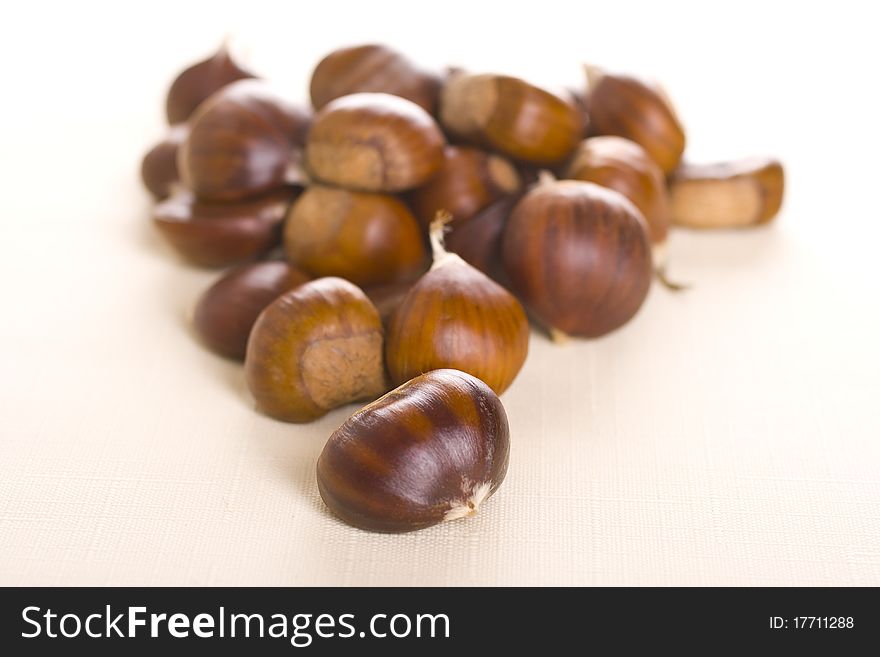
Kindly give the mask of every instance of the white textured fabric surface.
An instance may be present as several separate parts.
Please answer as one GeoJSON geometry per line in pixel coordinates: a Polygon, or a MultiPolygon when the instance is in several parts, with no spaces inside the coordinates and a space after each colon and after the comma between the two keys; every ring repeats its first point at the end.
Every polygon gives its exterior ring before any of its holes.
{"type": "Polygon", "coordinates": [[[293,33],[289,21],[257,19],[269,7],[249,2],[246,9],[211,3],[212,13],[200,16],[198,8],[60,7],[38,42],[28,37],[39,17],[17,14],[3,20],[3,61],[17,63],[10,82],[21,94],[4,102],[0,170],[4,191],[0,268],[2,367],[0,393],[0,584],[511,585],[587,584],[880,585],[880,313],[877,97],[865,65],[880,60],[869,21],[849,20],[845,29],[818,10],[798,14],[799,35],[790,34],[784,8],[744,5],[722,34],[713,33],[710,11],[623,7],[581,17],[593,26],[627,24],[635,39],[622,42],[594,26],[590,44],[579,44],[579,20],[559,21],[560,6],[530,17],[510,15],[511,27],[492,50],[477,38],[492,9],[462,27],[451,15],[437,17],[436,34],[414,33],[393,9],[313,8],[298,23],[317,27],[293,33]],[[239,368],[200,349],[187,329],[186,311],[214,274],[185,267],[158,241],[147,220],[147,201],[136,180],[139,155],[161,132],[160,102],[172,71],[208,50],[229,29],[243,38],[261,68],[303,85],[314,57],[342,42],[389,39],[431,61],[467,61],[535,72],[582,56],[662,73],[683,110],[697,155],[722,157],[764,150],[785,157],[790,181],[784,215],[768,229],[734,233],[674,233],[670,245],[672,275],[694,286],[678,296],[656,286],[636,320],[608,338],[556,347],[536,333],[524,372],[504,397],[513,438],[509,478],[477,517],[402,536],[373,535],[346,527],[327,514],[317,495],[313,467],[325,440],[353,406],[306,426],[284,425],[253,412],[239,368]],[[536,44],[555,45],[554,53],[523,52],[516,39],[533,23],[536,44]],[[826,26],[827,47],[815,48],[810,27],[826,26]],[[334,11],[352,12],[338,31],[327,27],[334,11]],[[624,18],[632,10],[646,13],[637,26],[624,18]],[[651,27],[676,14],[667,31],[651,27]]]}

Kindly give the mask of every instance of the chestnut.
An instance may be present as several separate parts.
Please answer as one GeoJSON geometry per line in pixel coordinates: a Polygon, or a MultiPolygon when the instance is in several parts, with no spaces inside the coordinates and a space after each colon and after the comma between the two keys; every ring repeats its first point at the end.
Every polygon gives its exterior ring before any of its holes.
{"type": "Polygon", "coordinates": [[[685,164],[675,171],[670,180],[673,222],[677,225],[695,228],[724,228],[743,227],[764,224],[773,219],[781,207],[784,190],[784,170],[779,160],[763,157],[751,157],[733,161],[710,164],[685,164]]]}
{"type": "Polygon", "coordinates": [[[199,104],[216,91],[237,80],[255,77],[251,72],[245,69],[233,59],[225,43],[214,55],[187,68],[176,77],[169,90],[166,102],[166,113],[169,124],[174,125],[188,120],[199,104]]]}
{"type": "Polygon", "coordinates": [[[660,167],[664,174],[671,173],[680,162],[685,146],[685,134],[681,123],[665,93],[656,83],[625,75],[613,74],[591,66],[587,66],[588,90],[587,101],[591,132],[595,135],[616,135],[638,143],[660,167]]]}
{"type": "Polygon", "coordinates": [[[244,360],[248,338],[254,323],[262,310],[284,292],[311,280],[308,276],[286,262],[278,261],[265,261],[240,266],[226,273],[203,293],[196,304],[193,319],[194,329],[204,345],[217,354],[231,359],[244,360]]]}
{"type": "Polygon", "coordinates": [[[246,382],[260,410],[277,419],[292,422],[306,422],[319,418],[332,409],[355,400],[374,399],[387,390],[383,357],[383,329],[378,313],[363,291],[350,282],[333,276],[314,280],[282,294],[264,309],[253,326],[247,345],[245,364],[246,382]]]}
{"type": "Polygon", "coordinates": [[[329,509],[343,521],[355,527],[378,532],[403,532],[421,529],[443,522],[474,515],[482,504],[499,488],[506,474],[509,454],[509,429],[506,414],[499,399],[486,384],[471,375],[455,370],[442,369],[430,372],[409,381],[357,412],[332,434],[318,460],[316,472],[319,492],[329,509]]]}
{"type": "Polygon", "coordinates": [[[320,61],[313,72],[310,84],[310,95],[314,108],[318,110],[337,98],[355,93],[368,92],[379,92],[403,97],[415,103],[431,114],[435,112],[441,81],[439,76],[422,69],[404,55],[384,45],[368,44],[337,49],[329,54],[320,61]]]}
{"type": "Polygon", "coordinates": [[[451,223],[445,236],[445,245],[448,250],[458,255],[466,262],[506,287],[508,284],[501,260],[501,242],[504,229],[510,214],[521,197],[521,193],[498,200],[467,221],[451,223]]]}
{"type": "Polygon", "coordinates": [[[288,259],[313,276],[341,276],[361,286],[371,286],[413,279],[425,270],[427,257],[422,234],[416,221],[405,205],[395,197],[385,194],[358,192],[316,184],[308,188],[291,207],[284,231],[284,244],[288,259]]]}
{"type": "Polygon", "coordinates": [[[383,93],[358,93],[336,99],[325,106],[316,115],[306,143],[306,163],[311,174],[320,181],[356,190],[395,192],[407,190],[423,184],[439,170],[443,163],[444,136],[434,119],[423,109],[409,100],[383,93]]]}
{"type": "Polygon", "coordinates": [[[186,138],[189,132],[188,124],[176,124],[170,128],[165,138],[148,151],[142,160],[141,175],[145,187],[158,200],[164,199],[172,193],[174,185],[179,182],[179,174],[177,166],[177,155],[180,145],[186,138]]]}
{"type": "Polygon", "coordinates": [[[223,267],[254,259],[268,252],[281,242],[282,225],[290,204],[300,191],[294,188],[284,188],[258,197],[236,202],[216,203],[201,201],[188,190],[182,190],[153,207],[153,222],[172,247],[189,263],[204,267],[223,267]]]}
{"type": "Polygon", "coordinates": [[[216,201],[238,200],[282,187],[288,181],[289,168],[295,163],[295,151],[303,142],[311,117],[304,109],[287,101],[275,92],[264,82],[257,80],[243,80],[226,86],[204,102],[192,117],[190,134],[180,147],[178,165],[183,183],[202,199],[216,201]]]}
{"type": "Polygon", "coordinates": [[[598,136],[584,140],[578,147],[565,170],[564,178],[592,182],[619,192],[628,198],[641,212],[648,226],[650,239],[655,249],[662,248],[667,236],[669,224],[669,202],[665,177],[657,164],[640,145],[630,140],[615,136],[598,136]]]}
{"type": "Polygon", "coordinates": [[[445,211],[451,214],[455,224],[465,222],[494,201],[518,191],[521,186],[520,174],[512,164],[504,158],[479,149],[465,146],[448,146],[445,150],[443,164],[438,173],[425,184],[409,193],[408,201],[420,223],[427,230],[439,211],[445,211]]]}
{"type": "Polygon", "coordinates": [[[620,327],[636,313],[647,295],[652,277],[651,251],[644,220],[636,207],[620,193],[589,182],[544,180],[526,194],[511,213],[502,239],[502,259],[513,290],[540,323],[549,329],[555,339],[566,335],[598,337],[620,327]]]}
{"type": "Polygon", "coordinates": [[[417,281],[392,315],[385,345],[386,364],[393,383],[399,384],[421,373],[440,368],[456,368],[478,377],[498,394],[507,389],[521,369],[528,352],[529,324],[524,311],[518,300],[508,291],[456,255],[446,251],[442,242],[444,220],[440,219],[432,225],[431,233],[434,261],[430,271],[417,281]]]}
{"type": "Polygon", "coordinates": [[[558,163],[568,156],[581,139],[584,130],[583,115],[570,97],[565,98],[515,77],[491,74],[461,74],[450,76],[441,93],[440,108],[441,123],[450,134],[458,138],[499,152],[511,158],[539,165],[550,165],[558,163]]]}

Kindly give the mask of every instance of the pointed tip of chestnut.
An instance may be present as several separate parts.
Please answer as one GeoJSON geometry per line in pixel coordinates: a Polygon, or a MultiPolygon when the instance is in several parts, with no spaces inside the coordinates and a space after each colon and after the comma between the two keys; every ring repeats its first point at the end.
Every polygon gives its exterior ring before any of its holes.
{"type": "Polygon", "coordinates": [[[168,121],[171,125],[187,121],[199,105],[213,93],[230,83],[241,79],[254,78],[254,74],[244,68],[234,60],[225,41],[212,56],[193,64],[181,72],[172,83],[168,92],[166,103],[166,112],[168,121]]]}
{"type": "Polygon", "coordinates": [[[445,222],[439,218],[432,224],[431,233],[434,261],[431,270],[416,282],[395,311],[389,324],[386,346],[386,363],[393,382],[401,383],[423,372],[439,368],[456,368],[480,378],[499,394],[510,386],[525,362],[528,352],[529,326],[525,312],[517,299],[507,290],[455,254],[447,252],[441,240],[445,222]]]}
{"type": "Polygon", "coordinates": [[[496,394],[482,381],[461,371],[442,368],[414,378],[357,412],[332,434],[323,450],[316,467],[318,488],[323,500],[334,514],[348,524],[363,529],[380,532],[407,532],[474,515],[480,507],[500,486],[506,474],[509,454],[509,431],[506,413],[496,394]]]}

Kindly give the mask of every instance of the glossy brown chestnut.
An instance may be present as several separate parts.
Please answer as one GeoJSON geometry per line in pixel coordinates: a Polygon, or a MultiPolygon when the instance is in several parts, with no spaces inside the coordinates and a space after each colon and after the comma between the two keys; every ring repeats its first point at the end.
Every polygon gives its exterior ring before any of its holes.
{"type": "Polygon", "coordinates": [[[173,82],[169,90],[166,103],[166,111],[169,124],[174,125],[188,120],[199,104],[216,91],[237,80],[256,77],[233,59],[225,43],[214,55],[189,67],[180,73],[173,82]]]}
{"type": "Polygon", "coordinates": [[[633,204],[618,192],[588,182],[572,181],[544,181],[526,194],[513,210],[503,236],[502,257],[512,288],[538,321],[549,329],[554,338],[564,335],[596,337],[620,327],[638,311],[647,294],[652,277],[651,251],[643,218],[633,204]]]}
{"type": "Polygon", "coordinates": [[[409,193],[408,200],[419,222],[427,230],[439,211],[445,211],[452,215],[455,224],[467,221],[494,201],[518,191],[521,186],[520,175],[516,168],[505,158],[474,148],[463,146],[448,146],[445,150],[443,165],[438,172],[425,184],[409,193]]]}
{"type": "Polygon", "coordinates": [[[565,98],[514,77],[490,74],[475,75],[461,74],[450,77],[441,93],[440,108],[441,123],[449,133],[461,139],[497,151],[514,159],[541,165],[550,165],[560,162],[569,155],[581,139],[584,130],[583,117],[571,98],[565,98]]]}
{"type": "Polygon", "coordinates": [[[752,226],[767,223],[775,217],[781,207],[784,190],[784,169],[778,160],[762,157],[753,157],[729,162],[709,164],[687,164],[680,167],[672,176],[670,182],[673,222],[678,225],[696,228],[728,228],[752,226]]]}
{"type": "Polygon", "coordinates": [[[322,498],[333,513],[352,526],[377,532],[405,532],[472,515],[501,485],[507,470],[509,451],[509,431],[507,417],[501,402],[488,386],[477,378],[456,370],[443,369],[430,372],[409,381],[356,413],[333,433],[323,450],[317,465],[317,483],[322,498]]]}
{"type": "Polygon", "coordinates": [[[225,274],[205,291],[198,300],[193,317],[194,329],[205,346],[219,355],[236,360],[244,360],[248,338],[254,323],[262,310],[283,293],[310,280],[307,275],[287,263],[279,261],[267,261],[242,265],[225,274]]]}
{"type": "Polygon", "coordinates": [[[290,204],[300,191],[292,188],[285,188],[251,199],[228,203],[213,203],[199,200],[189,191],[183,190],[156,205],[153,210],[153,222],[173,248],[189,263],[205,267],[223,267],[253,259],[266,253],[281,242],[282,225],[290,204]]]}
{"type": "Polygon", "coordinates": [[[442,167],[445,139],[438,125],[426,111],[411,101],[395,96],[379,93],[360,93],[339,98],[326,105],[316,116],[306,143],[306,163],[311,174],[319,180],[355,190],[397,192],[417,187],[433,176],[442,167]]]}
{"type": "Polygon", "coordinates": [[[307,422],[322,416],[332,409],[355,400],[374,399],[387,390],[383,360],[383,328],[375,307],[358,287],[342,279],[329,277],[315,280],[284,293],[263,310],[253,327],[248,343],[245,362],[246,382],[259,408],[268,415],[288,422],[307,422]]]}
{"type": "Polygon", "coordinates": [[[468,221],[451,223],[445,237],[445,244],[448,250],[457,254],[469,264],[492,278],[506,287],[508,286],[501,259],[501,242],[504,229],[511,212],[521,197],[521,193],[497,200],[468,221]]]}
{"type": "Polygon", "coordinates": [[[413,279],[427,267],[427,257],[422,234],[416,221],[404,204],[392,195],[350,191],[338,188],[315,184],[308,188],[291,207],[284,231],[285,250],[290,261],[314,276],[340,276],[362,286],[378,285],[413,279]]]}
{"type": "Polygon", "coordinates": [[[204,102],[192,117],[190,134],[180,147],[178,165],[183,183],[201,198],[216,201],[238,200],[280,187],[289,181],[289,169],[295,162],[295,151],[303,142],[310,120],[308,112],[284,99],[260,80],[243,80],[226,86],[204,102]]]}
{"type": "Polygon", "coordinates": [[[188,135],[189,129],[187,124],[177,124],[170,128],[165,138],[148,151],[142,160],[141,175],[144,184],[148,191],[157,199],[167,198],[172,192],[172,188],[179,180],[179,174],[177,166],[177,155],[180,145],[188,135]]]}
{"type": "Polygon", "coordinates": [[[647,223],[652,244],[659,247],[665,243],[669,225],[669,201],[665,178],[660,168],[642,147],[630,140],[615,136],[597,136],[585,140],[579,145],[565,171],[563,178],[592,182],[619,192],[628,198],[641,212],[647,223]]]}
{"type": "Polygon", "coordinates": [[[431,114],[435,112],[441,81],[439,76],[422,69],[406,56],[384,45],[368,44],[335,50],[319,62],[312,75],[310,86],[310,94],[314,108],[318,110],[337,98],[355,93],[376,92],[391,94],[405,98],[417,104],[431,114]]]}
{"type": "Polygon", "coordinates": [[[685,134],[682,125],[666,95],[656,83],[638,79],[634,77],[609,73],[595,67],[587,66],[588,90],[587,100],[591,131],[595,135],[616,135],[634,141],[643,147],[665,174],[672,172],[680,162],[685,146],[685,134]]]}
{"type": "Polygon", "coordinates": [[[434,265],[413,287],[392,316],[385,345],[386,363],[393,383],[399,384],[421,373],[440,368],[458,369],[478,377],[500,395],[512,383],[525,361],[528,350],[529,324],[523,308],[512,294],[456,255],[446,251],[442,243],[443,222],[439,221],[432,226],[431,235],[434,254],[434,265]]]}

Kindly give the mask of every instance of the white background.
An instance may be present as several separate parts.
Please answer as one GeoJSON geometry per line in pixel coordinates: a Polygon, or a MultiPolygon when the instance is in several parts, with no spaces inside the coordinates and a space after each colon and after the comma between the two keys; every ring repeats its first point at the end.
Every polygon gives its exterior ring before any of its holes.
{"type": "Polygon", "coordinates": [[[880,584],[880,211],[876,20],[868,3],[483,2],[5,3],[0,20],[3,98],[0,108],[0,246],[0,584],[880,584]],[[385,40],[428,64],[517,72],[546,83],[576,82],[580,60],[654,75],[665,82],[687,126],[692,159],[769,153],[785,160],[789,184],[783,214],[770,228],[737,233],[674,233],[670,246],[673,275],[695,286],[677,297],[655,286],[637,319],[608,338],[557,348],[536,333],[527,365],[504,399],[513,432],[509,479],[477,517],[404,536],[374,535],[347,528],[324,511],[314,484],[314,462],[329,433],[355,408],[340,409],[310,426],[283,425],[253,412],[238,367],[201,350],[187,330],[186,311],[214,275],[180,265],[151,229],[138,171],[141,154],[163,133],[164,91],[178,69],[210,53],[226,34],[257,69],[304,96],[311,65],[331,48],[348,43],[385,40]]]}

